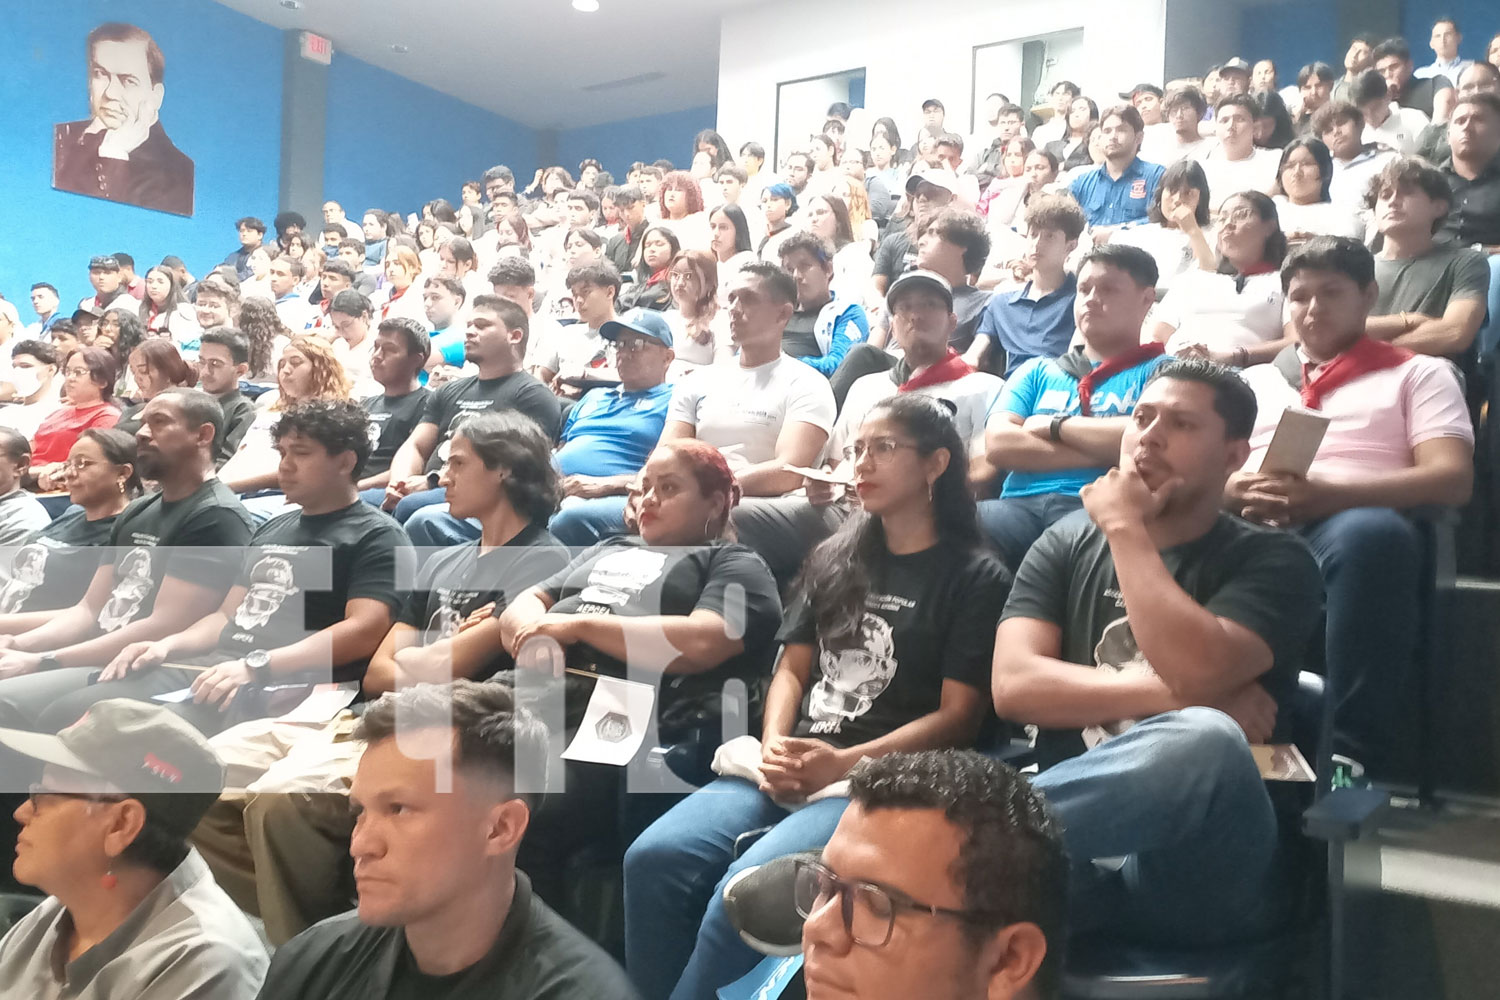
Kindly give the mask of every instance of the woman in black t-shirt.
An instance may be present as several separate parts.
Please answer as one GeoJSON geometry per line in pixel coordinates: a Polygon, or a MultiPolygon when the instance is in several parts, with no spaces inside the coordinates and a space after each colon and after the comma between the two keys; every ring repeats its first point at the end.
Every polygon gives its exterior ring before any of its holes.
{"type": "Polygon", "coordinates": [[[3,554],[1,560],[7,565],[0,588],[0,646],[8,645],[9,637],[30,630],[55,616],[51,613],[81,601],[99,565],[100,555],[94,548],[107,543],[114,520],[142,490],[136,467],[135,437],[117,429],[92,428],[82,431],[62,466],[62,478],[69,490],[69,498],[76,507],[28,536],[19,546],[3,554]]]}
{"type": "MultiPolygon", "coordinates": [[[[686,438],[662,444],[648,458],[632,496],[627,521],[634,521],[640,533],[608,540],[582,552],[567,567],[515,599],[500,617],[502,644],[516,659],[518,675],[529,670],[564,677],[562,699],[568,740],[577,733],[599,677],[622,677],[654,685],[656,705],[644,739],[626,768],[571,760],[565,764],[566,793],[546,796],[522,845],[519,863],[542,898],[566,911],[561,874],[571,856],[585,846],[617,856],[632,835],[677,799],[664,793],[623,796],[627,768],[636,792],[644,781],[657,781],[653,789],[684,785],[653,770],[646,757],[659,743],[676,746],[669,759],[689,782],[700,783],[709,776],[704,759],[721,742],[720,719],[729,714],[747,726],[771,660],[782,611],[774,579],[758,554],[728,539],[729,518],[741,492],[724,458],[712,445],[686,438]]],[[[522,699],[539,687],[534,674],[517,684],[522,699]]],[[[564,913],[568,916],[594,921],[595,915],[564,913]]]]}
{"type": "Polygon", "coordinates": [[[626,856],[626,950],[628,971],[644,996],[703,997],[742,976],[760,959],[742,943],[724,915],[720,891],[737,872],[779,856],[822,846],[831,834],[847,802],[836,786],[861,759],[893,752],[973,745],[987,711],[994,630],[1009,591],[1010,575],[998,558],[983,549],[967,484],[965,448],[946,403],[913,393],[894,397],[872,409],[846,453],[863,509],[810,555],[780,637],[784,645],[767,698],[762,741],[742,739],[722,747],[715,768],[726,775],[674,807],[633,843],[626,856]],[[739,835],[770,826],[769,831],[736,861],[732,851],[739,835]]]}

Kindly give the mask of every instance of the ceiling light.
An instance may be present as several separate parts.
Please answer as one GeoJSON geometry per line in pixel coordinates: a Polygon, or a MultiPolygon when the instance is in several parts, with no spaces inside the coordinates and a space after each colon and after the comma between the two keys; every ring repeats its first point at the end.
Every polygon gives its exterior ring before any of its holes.
{"type": "Polygon", "coordinates": [[[599,0],[572,0],[572,6],[575,10],[586,13],[597,12],[600,8],[599,0]]]}
{"type": "Polygon", "coordinates": [[[300,10],[304,4],[299,0],[279,0],[279,5],[283,8],[292,11],[300,10]]]}
{"type": "Polygon", "coordinates": [[[408,46],[400,43],[395,43],[390,46],[391,52],[398,54],[405,54],[409,52],[408,46]]]}

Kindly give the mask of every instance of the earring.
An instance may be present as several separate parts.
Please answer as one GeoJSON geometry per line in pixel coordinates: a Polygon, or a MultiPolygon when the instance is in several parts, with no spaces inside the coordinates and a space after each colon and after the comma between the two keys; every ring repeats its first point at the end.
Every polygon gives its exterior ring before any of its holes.
{"type": "Polygon", "coordinates": [[[118,883],[118,878],[113,874],[112,867],[101,877],[101,885],[107,891],[115,889],[118,883]]]}
{"type": "Polygon", "coordinates": [[[120,494],[124,495],[126,491],[126,486],[124,480],[117,480],[117,488],[120,494]]]}

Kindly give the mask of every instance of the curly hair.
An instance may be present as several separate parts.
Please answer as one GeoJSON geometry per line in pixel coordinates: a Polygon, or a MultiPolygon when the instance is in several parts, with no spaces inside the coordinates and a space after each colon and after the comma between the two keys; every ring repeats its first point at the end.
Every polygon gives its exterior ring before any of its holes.
{"type": "Polygon", "coordinates": [[[248,338],[250,346],[250,378],[255,379],[265,379],[274,376],[273,354],[276,337],[292,337],[292,331],[283,324],[271,301],[253,297],[241,303],[238,318],[238,329],[248,338]]]}
{"type": "Polygon", "coordinates": [[[488,470],[504,469],[507,474],[502,487],[511,506],[534,523],[544,525],[556,511],[561,498],[560,479],[551,458],[551,442],[534,421],[513,411],[483,411],[460,416],[454,423],[452,435],[466,440],[488,470]]]}
{"type": "Polygon", "coordinates": [[[316,398],[295,403],[285,410],[272,429],[273,439],[278,442],[289,433],[296,432],[319,443],[331,456],[349,452],[355,455],[356,460],[350,476],[356,483],[372,449],[369,433],[369,414],[359,402],[347,399],[316,398]]]}
{"type": "MultiPolygon", "coordinates": [[[[304,334],[293,337],[282,353],[295,350],[306,358],[313,369],[313,389],[307,399],[326,399],[349,400],[352,390],[352,383],[343,366],[334,353],[331,345],[320,337],[304,334]]],[[[270,409],[279,411],[294,404],[300,400],[288,400],[283,394],[270,409]]],[[[281,381],[278,375],[278,389],[281,381]]]]}
{"type": "Polygon", "coordinates": [[[692,215],[702,211],[704,207],[702,193],[699,183],[689,172],[675,170],[666,174],[661,182],[658,194],[659,207],[663,220],[671,217],[665,205],[665,196],[668,191],[680,191],[685,195],[687,206],[686,214],[692,215]]]}
{"type": "MultiPolygon", "coordinates": [[[[797,584],[812,609],[820,642],[828,649],[856,644],[874,571],[887,555],[885,532],[881,519],[862,511],[850,517],[834,535],[817,546],[809,556],[797,584]]],[[[875,406],[864,419],[889,419],[911,438],[916,452],[926,458],[940,449],[948,451],[949,463],[932,485],[931,515],[940,542],[962,550],[978,550],[982,544],[977,521],[977,507],[967,483],[967,452],[947,404],[919,394],[904,394],[888,398],[875,406]]]]}

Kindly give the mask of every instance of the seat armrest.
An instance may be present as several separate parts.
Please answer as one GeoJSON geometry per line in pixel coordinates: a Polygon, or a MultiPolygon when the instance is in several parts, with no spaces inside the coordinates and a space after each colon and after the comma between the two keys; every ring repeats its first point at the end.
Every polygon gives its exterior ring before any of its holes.
{"type": "Polygon", "coordinates": [[[1326,794],[1303,813],[1303,830],[1310,837],[1332,843],[1342,843],[1356,840],[1374,829],[1389,806],[1389,794],[1377,788],[1339,788],[1326,794]]]}

